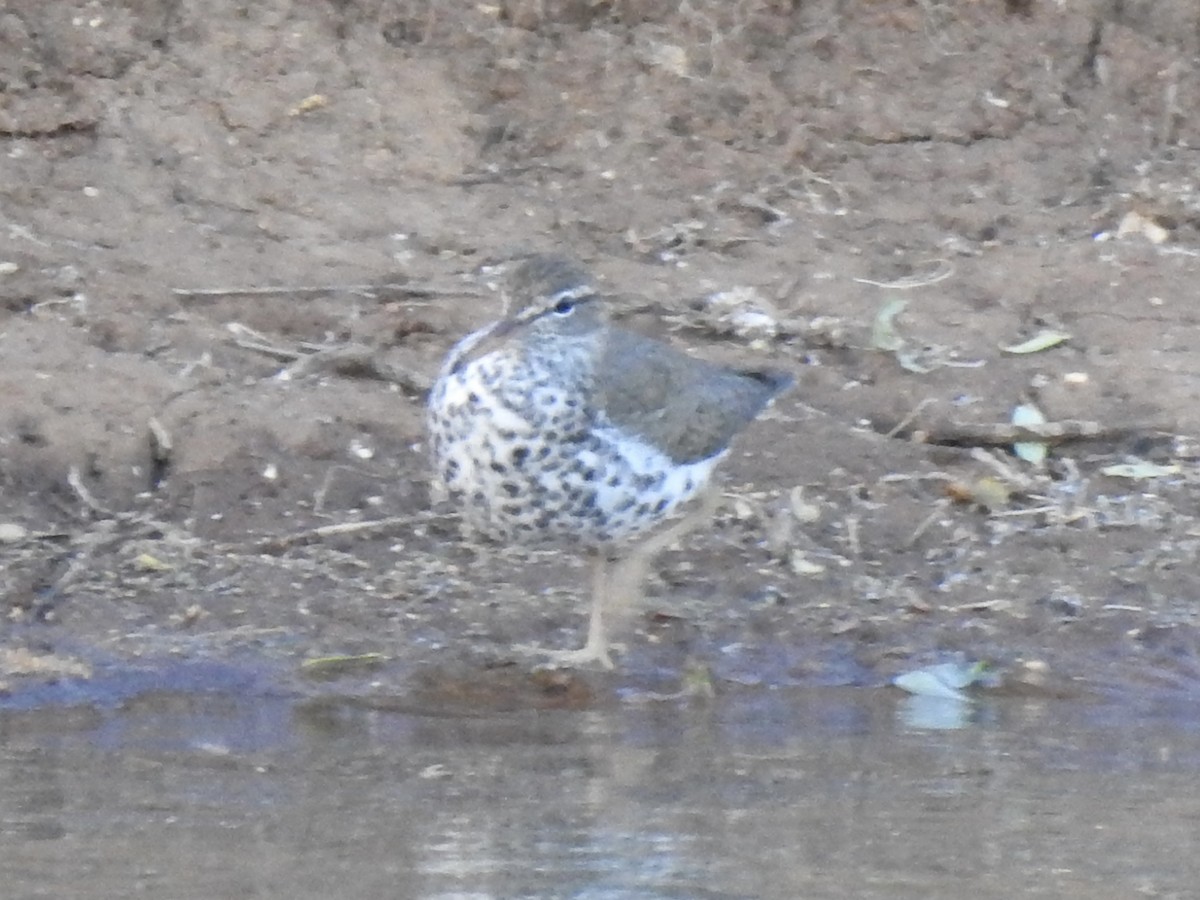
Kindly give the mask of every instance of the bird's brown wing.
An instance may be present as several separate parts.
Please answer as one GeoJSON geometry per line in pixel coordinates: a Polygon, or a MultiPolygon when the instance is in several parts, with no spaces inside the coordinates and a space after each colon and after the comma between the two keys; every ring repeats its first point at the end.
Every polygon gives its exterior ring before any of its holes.
{"type": "Polygon", "coordinates": [[[596,372],[597,403],[615,426],[638,436],[662,450],[676,463],[691,463],[715,456],[726,449],[734,437],[780,392],[792,383],[791,375],[775,371],[738,371],[688,356],[665,344],[622,329],[608,328],[596,372]]]}

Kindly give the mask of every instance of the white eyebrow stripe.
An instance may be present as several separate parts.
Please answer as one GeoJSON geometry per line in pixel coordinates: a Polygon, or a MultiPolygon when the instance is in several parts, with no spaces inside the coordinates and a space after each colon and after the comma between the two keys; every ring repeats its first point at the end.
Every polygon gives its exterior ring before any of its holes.
{"type": "Polygon", "coordinates": [[[574,300],[593,295],[596,293],[594,288],[589,284],[581,284],[563,290],[548,296],[547,299],[555,302],[559,302],[563,300],[574,300]]]}

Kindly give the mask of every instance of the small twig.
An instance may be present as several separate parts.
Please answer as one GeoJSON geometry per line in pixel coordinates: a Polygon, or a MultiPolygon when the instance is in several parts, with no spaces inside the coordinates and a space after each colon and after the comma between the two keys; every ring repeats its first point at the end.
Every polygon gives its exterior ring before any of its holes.
{"type": "Polygon", "coordinates": [[[208,368],[212,366],[212,357],[209,351],[205,350],[200,357],[185,364],[181,370],[179,376],[180,380],[187,380],[197,368],[208,368]]]}
{"type": "Polygon", "coordinates": [[[240,348],[255,351],[282,361],[292,362],[300,358],[305,354],[293,348],[284,347],[273,343],[263,334],[239,322],[226,322],[226,328],[234,337],[234,344],[240,348]]]}
{"type": "Polygon", "coordinates": [[[77,466],[73,465],[69,468],[67,479],[68,484],[84,504],[95,513],[107,517],[112,517],[113,513],[98,502],[83,482],[81,475],[77,466]]]}
{"type": "Polygon", "coordinates": [[[906,549],[913,548],[924,534],[941,515],[943,515],[950,502],[947,498],[936,501],[934,510],[924,519],[920,522],[906,543],[906,549]]]}
{"type": "Polygon", "coordinates": [[[413,519],[407,515],[367,521],[331,524],[288,535],[274,536],[259,542],[257,549],[266,552],[278,552],[297,546],[301,546],[319,542],[332,537],[386,530],[401,525],[410,525],[413,519]]]}
{"type": "Polygon", "coordinates": [[[272,343],[266,336],[238,322],[228,322],[225,327],[234,337],[234,345],[241,349],[257,352],[281,362],[292,363],[302,358],[305,354],[297,349],[272,343]]]}
{"type": "Polygon", "coordinates": [[[736,205],[746,210],[760,214],[766,223],[771,224],[790,221],[790,217],[782,209],[772,206],[764,200],[751,194],[744,194],[735,201],[736,205]]]}
{"type": "Polygon", "coordinates": [[[1058,443],[1086,440],[1111,440],[1149,432],[1162,432],[1163,428],[1150,425],[1105,425],[1097,421],[1066,419],[1052,422],[1017,425],[1010,423],[965,423],[944,421],[922,428],[926,443],[946,445],[973,446],[1001,446],[1022,442],[1037,442],[1058,443]]]}
{"type": "Polygon", "coordinates": [[[77,293],[70,297],[51,299],[38,302],[29,307],[29,313],[35,315],[39,314],[42,310],[50,307],[70,305],[75,306],[80,315],[85,315],[87,311],[88,301],[87,296],[81,293],[77,293]]]}
{"type": "Polygon", "coordinates": [[[853,278],[855,282],[881,288],[900,290],[908,290],[932,285],[940,282],[952,276],[955,270],[954,266],[946,259],[932,260],[938,266],[930,276],[909,276],[890,282],[885,282],[862,278],[853,278]]]}
{"type": "Polygon", "coordinates": [[[432,387],[432,378],[391,363],[384,359],[380,350],[358,343],[331,345],[304,343],[294,348],[275,344],[258,332],[239,322],[226,323],[227,330],[234,335],[234,344],[239,348],[263,354],[281,362],[290,363],[281,374],[287,378],[299,378],[317,371],[329,371],[343,376],[374,379],[398,385],[408,393],[418,395],[425,393],[432,387]]]}
{"type": "Polygon", "coordinates": [[[563,168],[541,163],[530,163],[532,164],[516,165],[505,167],[492,165],[453,180],[451,184],[458,186],[471,186],[494,183],[513,177],[525,174],[531,171],[546,169],[553,172],[562,172],[563,168]]]}
{"type": "Polygon", "coordinates": [[[1021,509],[1003,510],[992,511],[989,515],[993,518],[1011,518],[1052,514],[1060,511],[1060,507],[1056,505],[1044,505],[1042,506],[1021,509]]]}
{"type": "Polygon", "coordinates": [[[997,458],[995,454],[980,447],[974,447],[970,452],[971,459],[981,463],[992,469],[1001,480],[1018,488],[1027,493],[1032,493],[1037,486],[1036,480],[1010,465],[1005,461],[997,458]]]}
{"type": "Polygon", "coordinates": [[[348,344],[322,350],[308,355],[297,354],[296,362],[285,370],[288,377],[298,378],[316,371],[329,371],[342,376],[377,380],[397,385],[409,394],[420,395],[430,390],[433,382],[430,377],[390,362],[384,358],[380,351],[362,344],[348,344]]]}
{"type": "Polygon", "coordinates": [[[271,296],[285,294],[293,294],[316,296],[332,293],[365,293],[377,287],[386,287],[386,285],[342,285],[338,286],[294,285],[292,286],[256,286],[213,288],[172,288],[172,294],[185,299],[234,297],[243,296],[271,296]]]}
{"type": "Polygon", "coordinates": [[[1177,246],[1165,246],[1158,248],[1158,252],[1163,255],[1181,255],[1189,257],[1200,257],[1200,251],[1194,249],[1177,246]]]}
{"type": "Polygon", "coordinates": [[[419,298],[465,295],[471,293],[460,288],[440,288],[427,285],[417,285],[401,283],[365,283],[354,284],[259,286],[196,288],[172,288],[172,294],[183,299],[201,299],[289,295],[311,297],[343,293],[356,294],[374,299],[379,293],[388,292],[419,298]]]}
{"type": "Polygon", "coordinates": [[[304,355],[299,351],[261,342],[243,339],[235,339],[234,343],[238,348],[253,351],[273,358],[281,362],[294,362],[301,359],[304,355]]]}
{"type": "Polygon", "coordinates": [[[313,514],[319,516],[324,516],[324,506],[327,494],[330,489],[337,474],[343,471],[349,471],[370,478],[374,478],[378,480],[384,480],[384,476],[368,472],[354,466],[343,464],[336,464],[330,466],[326,472],[321,485],[314,495],[313,514]]]}
{"type": "Polygon", "coordinates": [[[27,227],[11,222],[6,222],[10,238],[20,238],[43,247],[52,247],[51,243],[38,237],[27,227]]]}
{"type": "Polygon", "coordinates": [[[800,166],[800,175],[785,184],[785,189],[789,195],[795,197],[798,192],[793,186],[798,180],[812,208],[817,212],[823,214],[835,214],[844,210],[848,207],[847,190],[843,185],[828,178],[820,176],[806,167],[800,166]],[[829,187],[835,195],[837,203],[837,208],[833,210],[829,209],[820,194],[812,187],[813,183],[829,187]]]}
{"type": "Polygon", "coordinates": [[[888,438],[894,438],[901,432],[906,430],[913,422],[922,411],[925,408],[931,404],[936,402],[936,398],[928,397],[919,402],[905,417],[884,435],[888,438]]]}

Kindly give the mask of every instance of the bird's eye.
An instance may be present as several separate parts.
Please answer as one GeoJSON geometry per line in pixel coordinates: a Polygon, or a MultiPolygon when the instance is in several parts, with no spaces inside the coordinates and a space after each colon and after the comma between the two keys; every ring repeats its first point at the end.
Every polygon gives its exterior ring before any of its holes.
{"type": "Polygon", "coordinates": [[[566,316],[572,313],[575,307],[575,300],[563,298],[559,300],[552,308],[554,313],[561,316],[566,316]]]}

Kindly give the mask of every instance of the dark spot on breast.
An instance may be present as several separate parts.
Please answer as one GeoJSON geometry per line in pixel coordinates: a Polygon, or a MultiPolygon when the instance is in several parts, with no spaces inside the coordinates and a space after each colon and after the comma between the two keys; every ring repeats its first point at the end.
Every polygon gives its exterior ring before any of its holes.
{"type": "Polygon", "coordinates": [[[582,473],[582,477],[585,482],[594,482],[598,476],[597,470],[593,468],[587,468],[582,473]]]}
{"type": "Polygon", "coordinates": [[[620,477],[616,474],[612,474],[606,481],[607,486],[615,488],[619,486],[620,482],[620,477]]]}
{"type": "Polygon", "coordinates": [[[468,394],[468,399],[471,404],[479,404],[481,399],[478,393],[473,391],[468,394]]]}
{"type": "MultiPolygon", "coordinates": [[[[510,497],[516,497],[521,493],[520,486],[513,482],[503,482],[501,486],[503,491],[510,497]]],[[[506,511],[510,511],[506,505],[506,511]]]]}
{"type": "Polygon", "coordinates": [[[546,459],[550,456],[552,451],[549,446],[543,446],[536,452],[535,460],[542,461],[546,459]]]}
{"type": "Polygon", "coordinates": [[[507,466],[497,461],[490,462],[490,468],[495,472],[502,475],[507,473],[507,466]]]}
{"type": "Polygon", "coordinates": [[[662,513],[668,507],[669,503],[669,499],[663,498],[656,503],[654,510],[657,513],[662,513]]]}
{"type": "Polygon", "coordinates": [[[519,469],[525,464],[530,454],[530,449],[526,446],[522,445],[513,448],[511,452],[511,458],[513,466],[519,469]]]}
{"type": "Polygon", "coordinates": [[[640,491],[648,491],[656,486],[655,479],[653,475],[640,474],[635,476],[634,483],[636,488],[640,491]]]}
{"type": "Polygon", "coordinates": [[[449,460],[446,464],[444,470],[446,480],[453,479],[460,472],[460,464],[455,460],[449,460]]]}

